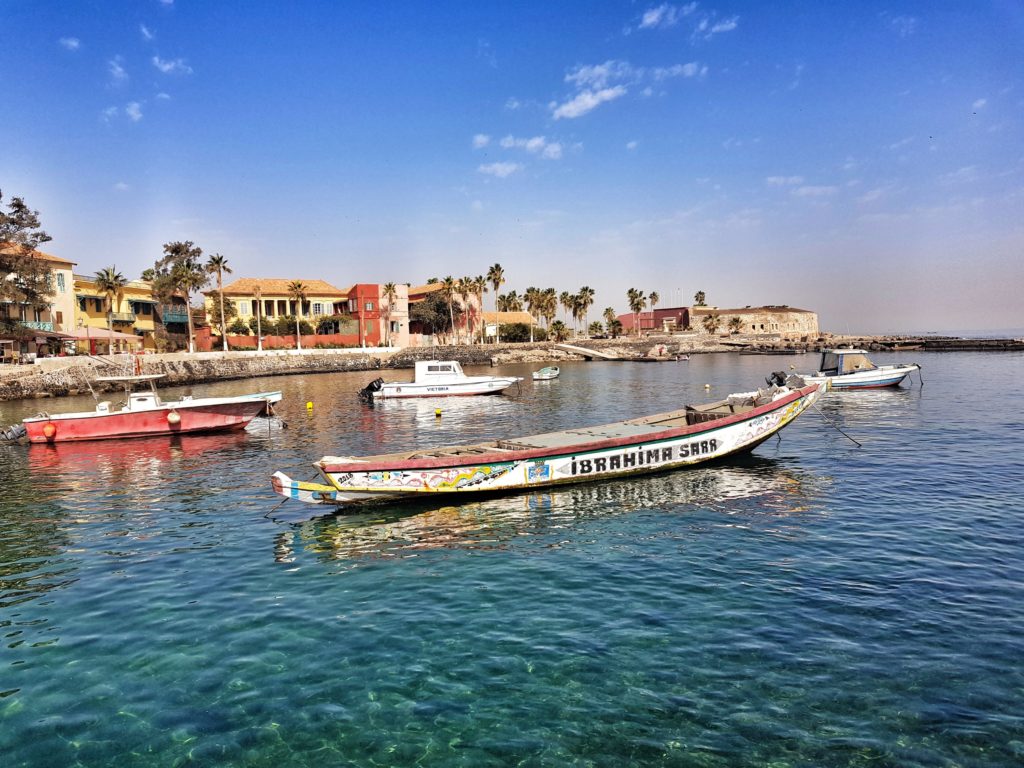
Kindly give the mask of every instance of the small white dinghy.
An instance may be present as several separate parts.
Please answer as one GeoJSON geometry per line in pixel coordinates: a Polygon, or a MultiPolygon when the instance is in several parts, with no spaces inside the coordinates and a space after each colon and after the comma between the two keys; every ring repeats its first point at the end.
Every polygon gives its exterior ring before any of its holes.
{"type": "Polygon", "coordinates": [[[532,379],[535,381],[551,380],[557,378],[560,374],[560,369],[555,366],[548,366],[532,373],[532,379]]]}
{"type": "Polygon", "coordinates": [[[380,378],[376,379],[359,392],[361,398],[368,399],[482,395],[497,395],[512,385],[522,381],[521,377],[507,376],[467,376],[458,361],[417,361],[415,365],[414,380],[410,382],[385,382],[380,378]]]}

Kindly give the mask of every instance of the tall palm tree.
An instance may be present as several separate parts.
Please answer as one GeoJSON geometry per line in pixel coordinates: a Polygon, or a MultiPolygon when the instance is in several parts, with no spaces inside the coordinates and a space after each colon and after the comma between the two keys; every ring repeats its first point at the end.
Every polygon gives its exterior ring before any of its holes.
{"type": "Polygon", "coordinates": [[[603,317],[605,321],[606,326],[616,319],[616,315],[614,309],[611,307],[607,307],[603,312],[603,317]]]}
{"type": "Polygon", "coordinates": [[[487,291],[487,278],[481,275],[476,277],[472,281],[472,287],[477,300],[481,320],[480,335],[480,343],[483,344],[486,327],[486,323],[483,318],[483,296],[487,291]]]}
{"type": "Polygon", "coordinates": [[[650,303],[651,311],[652,329],[654,325],[654,311],[656,305],[660,299],[659,294],[655,291],[653,291],[649,294],[648,299],[650,303]]]}
{"type": "Polygon", "coordinates": [[[530,338],[531,344],[534,340],[534,326],[539,318],[542,300],[542,291],[532,286],[527,288],[524,294],[524,299],[528,307],[529,312],[534,321],[531,325],[530,330],[530,338]]]}
{"type": "Polygon", "coordinates": [[[634,316],[634,325],[635,333],[639,338],[639,315],[646,305],[646,297],[643,292],[631,287],[627,292],[627,296],[630,309],[634,316]]]}
{"type": "Polygon", "coordinates": [[[108,354],[113,354],[113,340],[112,317],[115,300],[119,306],[123,298],[123,290],[128,282],[121,273],[116,270],[116,266],[110,266],[96,273],[94,281],[98,289],[104,293],[107,307],[108,333],[109,333],[108,354]]]}
{"type": "MultiPolygon", "coordinates": [[[[496,314],[499,310],[497,306],[499,287],[506,282],[503,269],[499,263],[495,263],[488,270],[486,278],[491,285],[495,295],[495,308],[496,314]]],[[[496,317],[496,344],[500,343],[500,323],[496,317]]]]}
{"type": "Polygon", "coordinates": [[[587,325],[588,315],[589,308],[593,305],[595,295],[595,291],[588,286],[583,286],[580,290],[578,294],[580,302],[580,307],[582,311],[582,318],[584,322],[584,329],[587,325]]]}
{"type": "Polygon", "coordinates": [[[474,294],[473,277],[465,276],[458,281],[458,290],[465,310],[466,322],[466,327],[470,343],[472,342],[473,319],[473,312],[471,312],[469,300],[470,296],[474,294]]]}
{"type": "Polygon", "coordinates": [[[542,309],[541,313],[545,320],[546,329],[550,330],[552,322],[557,312],[558,301],[556,291],[552,286],[543,291],[542,309]]]}
{"type": "Polygon", "coordinates": [[[300,323],[302,316],[302,304],[306,297],[307,287],[300,281],[293,281],[288,286],[288,296],[296,301],[296,336],[297,350],[301,350],[301,328],[300,323]]]}
{"type": "Polygon", "coordinates": [[[397,285],[391,281],[383,285],[383,297],[385,300],[385,306],[384,311],[386,327],[385,328],[385,342],[386,346],[391,346],[391,330],[390,330],[393,305],[397,297],[397,285]]]}
{"type": "Polygon", "coordinates": [[[498,297],[497,300],[498,311],[505,312],[517,312],[522,311],[523,307],[522,299],[515,290],[509,292],[498,297]]]}
{"type": "Polygon", "coordinates": [[[453,309],[453,304],[458,288],[458,282],[452,276],[448,276],[439,282],[442,286],[441,293],[449,308],[450,324],[451,333],[454,335],[455,329],[453,309]]]}
{"type": "Polygon", "coordinates": [[[191,297],[193,293],[201,289],[208,283],[209,275],[204,266],[195,258],[189,257],[177,264],[172,273],[174,285],[185,296],[189,338],[189,352],[195,352],[194,332],[194,323],[191,305],[191,297]]]}
{"type": "Polygon", "coordinates": [[[562,291],[559,296],[559,302],[563,311],[563,318],[568,318],[568,314],[572,306],[572,295],[567,291],[562,291]]]}
{"type": "Polygon", "coordinates": [[[216,275],[220,307],[220,316],[221,334],[223,351],[228,352],[228,347],[226,329],[226,323],[223,290],[223,273],[231,274],[232,270],[228,265],[227,258],[218,253],[210,255],[207,262],[206,268],[208,272],[216,275]]]}

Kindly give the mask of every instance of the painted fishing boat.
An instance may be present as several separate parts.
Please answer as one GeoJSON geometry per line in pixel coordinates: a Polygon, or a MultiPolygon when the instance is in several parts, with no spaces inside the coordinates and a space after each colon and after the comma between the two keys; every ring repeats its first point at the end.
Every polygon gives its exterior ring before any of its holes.
{"type": "Polygon", "coordinates": [[[22,420],[25,436],[30,443],[49,443],[227,431],[244,429],[256,416],[271,412],[273,405],[283,397],[279,391],[254,393],[241,396],[197,398],[186,396],[174,401],[163,401],[157,393],[155,383],[163,374],[139,375],[107,377],[97,380],[122,383],[125,387],[125,400],[116,406],[107,401],[99,401],[93,411],[62,413],[44,413],[22,420]],[[149,390],[133,392],[134,386],[148,383],[149,390]]]}
{"type": "Polygon", "coordinates": [[[551,380],[557,378],[560,374],[560,369],[555,366],[548,366],[532,372],[532,379],[535,381],[551,380]]]}
{"type": "Polygon", "coordinates": [[[522,380],[522,377],[506,376],[467,376],[458,361],[416,361],[414,372],[414,380],[410,382],[385,382],[379,377],[358,393],[365,399],[453,396],[486,395],[496,395],[522,380]]]}
{"type": "Polygon", "coordinates": [[[893,387],[898,386],[910,373],[921,370],[918,364],[876,365],[867,357],[867,353],[860,349],[827,349],[822,352],[820,363],[817,371],[809,374],[799,374],[808,384],[829,380],[834,389],[859,389],[893,387]]]}
{"type": "Polygon", "coordinates": [[[716,402],[599,426],[573,429],[503,440],[368,456],[326,456],[314,463],[324,483],[296,481],[280,471],[272,476],[273,490],[284,497],[315,504],[346,505],[375,500],[423,498],[425,494],[473,494],[530,490],[560,484],[606,479],[679,469],[749,451],[782,429],[822,396],[828,389],[828,381],[807,385],[794,376],[783,385],[733,395],[716,402]]]}

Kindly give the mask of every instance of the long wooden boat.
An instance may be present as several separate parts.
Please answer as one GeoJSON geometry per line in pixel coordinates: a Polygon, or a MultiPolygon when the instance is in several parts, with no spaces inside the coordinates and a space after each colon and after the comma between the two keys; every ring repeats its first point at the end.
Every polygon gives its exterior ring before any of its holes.
{"type": "Polygon", "coordinates": [[[309,503],[344,505],[380,499],[423,498],[423,494],[472,494],[515,491],[568,483],[620,477],[678,469],[749,451],[780,430],[828,391],[828,382],[808,385],[793,376],[786,385],[731,395],[724,400],[616,423],[487,442],[369,456],[326,456],[314,463],[325,483],[296,481],[280,471],[272,475],[272,487],[279,495],[309,503]]]}
{"type": "Polygon", "coordinates": [[[51,443],[107,439],[116,439],[239,430],[243,429],[257,416],[270,410],[283,397],[279,391],[256,393],[230,397],[196,398],[186,396],[174,401],[163,401],[157,393],[154,382],[163,374],[106,377],[98,380],[117,382],[125,385],[125,400],[116,407],[108,401],[99,401],[93,411],[63,413],[44,413],[23,420],[25,436],[30,443],[51,443]],[[133,386],[142,383],[149,384],[149,391],[132,391],[133,386]]]}

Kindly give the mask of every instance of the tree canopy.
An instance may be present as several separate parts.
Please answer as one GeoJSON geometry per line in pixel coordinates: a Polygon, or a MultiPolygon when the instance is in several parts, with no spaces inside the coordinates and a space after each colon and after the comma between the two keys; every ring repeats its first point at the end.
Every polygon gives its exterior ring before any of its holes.
{"type": "Polygon", "coordinates": [[[40,229],[39,213],[30,209],[21,197],[13,197],[8,205],[4,206],[2,191],[0,191],[0,300],[30,306],[35,309],[43,309],[49,306],[53,293],[50,264],[33,256],[41,244],[53,239],[40,229]]]}

